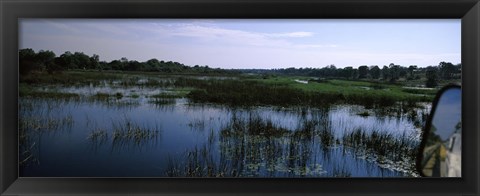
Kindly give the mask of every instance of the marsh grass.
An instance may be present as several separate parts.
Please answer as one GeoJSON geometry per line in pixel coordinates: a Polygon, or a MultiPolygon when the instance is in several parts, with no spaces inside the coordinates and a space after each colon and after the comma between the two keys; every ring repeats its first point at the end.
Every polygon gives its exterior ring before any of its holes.
{"type": "Polygon", "coordinates": [[[123,93],[119,92],[116,92],[115,95],[116,98],[119,99],[120,99],[124,96],[123,93]]]}
{"type": "Polygon", "coordinates": [[[363,155],[372,155],[376,157],[376,161],[381,164],[385,163],[387,160],[395,162],[402,161],[406,161],[411,164],[407,168],[414,171],[414,166],[417,153],[418,146],[418,142],[413,136],[409,136],[405,134],[399,135],[401,136],[396,136],[391,133],[374,130],[370,132],[361,129],[357,129],[349,133],[345,133],[342,137],[342,144],[346,147],[350,147],[358,154],[363,155]]]}
{"type": "Polygon", "coordinates": [[[227,165],[227,161],[223,159],[218,160],[216,155],[213,152],[213,146],[215,143],[217,138],[215,133],[213,129],[211,129],[207,139],[207,143],[203,145],[199,146],[195,146],[193,150],[184,152],[184,159],[180,160],[171,156],[168,156],[167,168],[165,172],[167,176],[172,177],[217,177],[236,176],[235,170],[228,166],[227,165]]]}
{"type": "MultiPolygon", "coordinates": [[[[406,102],[413,103],[423,101],[432,101],[432,96],[426,95],[424,96],[412,95],[408,93],[403,93],[396,87],[391,87],[388,89],[368,90],[352,88],[347,85],[353,82],[336,81],[328,84],[309,85],[286,82],[249,80],[199,80],[183,78],[179,84],[181,86],[191,86],[196,88],[186,96],[195,102],[207,102],[237,106],[273,105],[280,106],[304,106],[323,107],[330,104],[356,104],[365,106],[368,108],[378,108],[391,106],[399,102],[406,102]]],[[[363,82],[362,85],[369,85],[369,83],[363,82]]]]}
{"type": "Polygon", "coordinates": [[[101,92],[97,92],[96,94],[90,96],[86,99],[83,101],[94,103],[101,103],[108,106],[116,106],[120,107],[125,106],[136,106],[140,105],[140,104],[139,100],[137,100],[140,96],[137,94],[133,94],[124,98],[124,94],[120,92],[110,94],[110,93],[101,92]]]}
{"type": "Polygon", "coordinates": [[[27,133],[27,131],[24,127],[20,127],[19,132],[19,165],[23,167],[28,165],[31,164],[37,164],[40,162],[39,161],[36,154],[37,154],[38,148],[37,144],[34,140],[31,134],[32,133],[27,133]]]}
{"type": "Polygon", "coordinates": [[[124,96],[123,93],[119,92],[118,92],[111,94],[103,92],[97,92],[97,93],[91,96],[90,98],[93,100],[107,101],[111,99],[112,98],[120,99],[124,96]]]}
{"type": "Polygon", "coordinates": [[[161,93],[150,96],[151,98],[160,99],[169,99],[182,98],[182,96],[172,93],[162,92],[164,93],[161,93]]]}
{"type": "Polygon", "coordinates": [[[107,93],[99,92],[98,91],[95,95],[91,96],[91,100],[97,100],[106,101],[110,99],[111,95],[107,93]]]}
{"type": "Polygon", "coordinates": [[[229,124],[220,130],[220,134],[224,137],[227,137],[233,135],[245,135],[245,134],[257,136],[270,137],[279,137],[289,133],[287,129],[276,125],[269,119],[265,120],[261,118],[259,114],[250,114],[248,118],[246,119],[241,118],[234,114],[229,124]]]}
{"type": "Polygon", "coordinates": [[[157,106],[166,105],[172,105],[176,104],[176,100],[175,99],[165,98],[155,98],[153,99],[149,99],[148,103],[153,104],[157,106]]]}
{"type": "MultiPolygon", "coordinates": [[[[339,136],[334,132],[327,117],[316,117],[308,118],[310,112],[306,108],[327,108],[332,104],[360,104],[369,110],[358,114],[362,116],[393,114],[399,116],[408,115],[410,119],[420,119],[425,113],[420,114],[414,110],[420,101],[430,100],[428,96],[412,96],[413,91],[400,91],[395,86],[362,82],[330,80],[317,83],[302,84],[292,83],[291,78],[282,78],[259,80],[245,78],[239,79],[198,79],[190,77],[175,77],[167,80],[127,76],[112,76],[108,82],[121,87],[152,87],[165,88],[165,92],[146,97],[150,103],[164,109],[174,110],[170,105],[176,104],[176,99],[186,97],[193,103],[209,103],[227,105],[232,108],[268,105],[281,106],[287,108],[299,108],[297,112],[299,116],[303,116],[296,127],[284,127],[265,116],[253,113],[243,116],[234,114],[228,122],[217,131],[210,129],[205,145],[199,145],[192,150],[186,151],[183,157],[170,157],[166,176],[208,176],[212,177],[261,176],[276,176],[280,175],[299,176],[323,176],[322,167],[311,162],[320,150],[327,152],[332,147],[341,146],[350,149],[360,156],[367,154],[373,156],[380,165],[393,161],[402,162],[414,158],[416,150],[416,142],[406,135],[397,136],[384,131],[352,130],[339,136]],[[218,141],[219,153],[213,151],[211,146],[218,141]],[[368,91],[357,87],[371,87],[368,91]],[[350,89],[349,85],[356,87],[350,89]]],[[[112,141],[112,145],[142,145],[156,140],[159,135],[159,129],[136,124],[129,119],[119,123],[112,123],[112,130],[94,128],[88,133],[87,138],[92,141],[112,141]]],[[[28,162],[35,159],[28,154],[36,147],[35,142],[28,142],[29,138],[26,130],[55,130],[70,124],[68,118],[62,119],[41,120],[24,117],[19,124],[21,128],[19,133],[23,153],[22,158],[28,162]]],[[[35,98],[52,98],[56,101],[78,99],[79,95],[56,92],[51,94],[34,91],[32,87],[25,83],[20,85],[20,96],[35,98]]],[[[129,98],[138,98],[138,94],[108,93],[97,92],[86,100],[116,105],[129,103],[121,101],[129,98]]],[[[205,120],[194,119],[186,125],[203,131],[206,127],[205,120]]],[[[350,172],[344,168],[335,168],[331,176],[351,176],[350,172]]],[[[93,76],[73,76],[89,78],[90,85],[102,85],[101,82],[94,82],[98,74],[93,76]]],[[[50,82],[58,84],[65,80],[65,84],[73,85],[65,78],[50,82]]],[[[27,104],[19,109],[35,108],[27,104]]],[[[418,120],[417,127],[425,120],[418,120]]]]}
{"type": "Polygon", "coordinates": [[[111,72],[105,72],[83,71],[65,71],[67,72],[50,74],[41,72],[37,72],[26,75],[23,75],[19,78],[21,83],[32,84],[61,84],[67,86],[82,84],[88,84],[95,83],[101,80],[119,80],[125,77],[124,74],[111,72]]]}
{"type": "MultiPolygon", "coordinates": [[[[409,135],[403,134],[398,135],[384,131],[372,130],[365,130],[359,129],[337,134],[332,131],[331,122],[326,114],[315,116],[304,115],[296,127],[284,128],[265,117],[259,116],[255,111],[241,116],[233,113],[230,120],[218,131],[219,152],[211,150],[208,144],[204,146],[185,153],[184,158],[170,158],[169,166],[166,171],[167,176],[222,177],[286,176],[295,177],[317,176],[352,177],[352,169],[345,165],[335,167],[330,171],[324,170],[321,164],[315,163],[316,157],[322,155],[324,160],[330,160],[329,154],[330,150],[340,147],[345,152],[353,152],[354,158],[369,157],[366,161],[373,162],[380,167],[393,169],[415,177],[414,166],[418,140],[409,135]]],[[[214,133],[212,129],[207,143],[214,143],[214,133]]]]}
{"type": "Polygon", "coordinates": [[[228,167],[226,161],[220,161],[218,164],[215,157],[211,152],[205,144],[204,146],[198,147],[197,146],[192,150],[185,153],[184,161],[172,158],[173,157],[169,156],[168,161],[167,168],[165,172],[167,176],[172,177],[238,177],[238,174],[235,169],[228,167]]]}
{"type": "MultiPolygon", "coordinates": [[[[307,84],[300,84],[294,81],[295,77],[279,77],[263,79],[245,77],[229,78],[220,78],[210,77],[202,78],[186,76],[155,76],[150,74],[140,75],[136,73],[105,72],[103,73],[70,71],[60,74],[49,75],[44,74],[28,76],[21,80],[20,91],[21,96],[32,95],[30,96],[61,98],[78,98],[78,95],[58,92],[52,93],[42,93],[29,90],[29,86],[45,84],[60,84],[65,86],[74,85],[91,85],[114,84],[120,88],[133,87],[142,87],[169,89],[174,91],[150,96],[155,99],[172,99],[188,97],[192,102],[222,104],[232,106],[251,106],[270,105],[287,107],[300,106],[324,107],[333,104],[357,104],[372,108],[381,108],[391,106],[399,102],[414,103],[424,101],[431,101],[436,90],[405,89],[400,86],[380,84],[372,82],[360,81],[328,80],[320,82],[314,82],[307,84]],[[368,90],[358,87],[368,87],[368,90]],[[74,79],[66,79],[70,76],[74,79]],[[38,79],[38,81],[32,80],[32,78],[38,79]]],[[[98,94],[91,97],[94,99],[108,101],[111,96],[120,99],[126,96],[119,92],[112,94],[98,94]]],[[[164,104],[163,100],[151,101],[155,103],[164,104]]],[[[306,80],[309,78],[301,78],[306,80]]]]}
{"type": "Polygon", "coordinates": [[[113,124],[112,139],[114,143],[117,142],[122,142],[120,143],[128,142],[132,142],[136,144],[140,144],[144,142],[152,139],[156,139],[159,135],[160,129],[156,127],[152,129],[146,127],[142,127],[128,120],[127,120],[122,124],[113,124]]]}
{"type": "Polygon", "coordinates": [[[29,131],[51,131],[60,130],[63,126],[72,127],[74,123],[74,122],[73,118],[71,114],[67,114],[65,117],[61,118],[47,117],[48,118],[42,117],[21,117],[19,120],[19,128],[20,130],[24,129],[26,134],[29,131]]]}
{"type": "MultiPolygon", "coordinates": [[[[281,137],[269,136],[258,134],[254,131],[243,131],[245,134],[225,135],[220,135],[219,139],[221,152],[218,154],[207,144],[200,147],[195,147],[193,150],[185,152],[184,158],[176,158],[170,157],[168,166],[165,172],[168,176],[195,177],[244,177],[267,176],[273,177],[278,175],[283,176],[321,176],[327,173],[320,164],[308,164],[313,152],[304,144],[299,139],[300,135],[281,137]]],[[[211,143],[215,140],[211,131],[208,141],[211,143]]]]}
{"type": "Polygon", "coordinates": [[[54,91],[41,91],[35,90],[31,87],[24,85],[20,85],[19,88],[19,96],[22,97],[27,98],[42,99],[63,100],[67,101],[72,100],[80,100],[80,95],[75,93],[69,93],[54,91]]]}
{"type": "Polygon", "coordinates": [[[94,141],[106,141],[108,137],[108,133],[107,130],[98,128],[92,130],[87,137],[87,139],[94,141]]]}
{"type": "Polygon", "coordinates": [[[335,177],[351,177],[352,175],[351,173],[347,168],[343,167],[341,168],[335,167],[332,172],[333,173],[332,176],[335,177]]]}
{"type": "Polygon", "coordinates": [[[403,89],[402,90],[402,91],[408,93],[412,94],[425,95],[435,96],[438,90],[434,89],[419,89],[409,88],[405,88],[403,89]]]}
{"type": "Polygon", "coordinates": [[[140,98],[140,95],[139,95],[135,93],[131,93],[133,94],[129,95],[130,98],[134,98],[135,99],[140,98]]]}
{"type": "Polygon", "coordinates": [[[364,111],[356,114],[363,117],[367,117],[371,115],[370,114],[368,111],[364,111]]]}
{"type": "Polygon", "coordinates": [[[23,116],[19,118],[19,124],[18,122],[19,130],[18,140],[19,144],[19,165],[23,167],[32,164],[39,164],[40,160],[38,156],[39,147],[38,143],[40,142],[38,137],[45,133],[49,133],[59,131],[69,130],[74,125],[74,120],[72,114],[68,113],[63,117],[58,118],[49,116],[23,116]]]}
{"type": "Polygon", "coordinates": [[[187,124],[192,130],[196,130],[201,131],[205,130],[206,123],[204,119],[194,119],[187,124]]]}

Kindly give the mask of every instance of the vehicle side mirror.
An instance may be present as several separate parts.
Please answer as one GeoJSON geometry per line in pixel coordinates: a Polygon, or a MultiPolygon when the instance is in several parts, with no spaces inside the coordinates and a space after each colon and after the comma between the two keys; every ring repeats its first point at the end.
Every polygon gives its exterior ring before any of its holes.
{"type": "Polygon", "coordinates": [[[461,86],[448,86],[439,91],[433,103],[430,115],[426,123],[423,131],[422,138],[417,159],[417,169],[420,174],[425,177],[461,177],[462,132],[461,113],[461,86]]]}

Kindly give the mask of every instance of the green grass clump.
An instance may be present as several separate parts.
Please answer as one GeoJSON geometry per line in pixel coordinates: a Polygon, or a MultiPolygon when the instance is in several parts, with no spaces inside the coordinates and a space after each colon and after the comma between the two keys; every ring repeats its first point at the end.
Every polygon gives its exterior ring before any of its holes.
{"type": "Polygon", "coordinates": [[[283,106],[324,106],[329,104],[346,103],[350,103],[368,105],[392,105],[399,99],[391,95],[383,94],[380,95],[363,93],[359,94],[345,93],[334,91],[327,91],[309,90],[281,85],[268,84],[252,81],[237,81],[233,80],[229,81],[212,82],[204,89],[199,89],[193,90],[186,96],[195,102],[208,102],[224,104],[236,106],[272,105],[283,106]]]}
{"type": "Polygon", "coordinates": [[[60,84],[64,85],[85,84],[89,84],[101,80],[118,80],[123,78],[124,76],[121,74],[113,72],[108,72],[86,71],[65,71],[65,72],[49,74],[45,72],[34,72],[27,75],[22,75],[20,78],[20,83],[33,84],[60,84]]]}
{"type": "Polygon", "coordinates": [[[103,129],[94,129],[96,130],[92,130],[89,134],[87,138],[93,141],[104,140],[106,140],[108,136],[107,131],[103,129]]]}
{"type": "Polygon", "coordinates": [[[115,96],[117,99],[121,99],[123,97],[123,93],[119,92],[117,92],[116,94],[115,92],[115,96]]]}
{"type": "Polygon", "coordinates": [[[90,98],[92,98],[92,99],[96,100],[100,100],[104,101],[109,99],[110,98],[110,94],[106,93],[98,92],[90,98]]]}
{"type": "Polygon", "coordinates": [[[19,96],[22,97],[40,98],[45,99],[50,99],[69,100],[77,100],[81,97],[78,94],[74,93],[64,93],[60,92],[40,91],[24,91],[24,90],[19,92],[19,96]]]}
{"type": "Polygon", "coordinates": [[[354,104],[363,105],[368,108],[392,106],[399,102],[424,102],[433,100],[433,95],[421,95],[404,92],[402,87],[394,85],[381,85],[374,83],[363,81],[330,80],[322,83],[312,82],[306,84],[295,82],[293,77],[274,77],[276,78],[260,79],[226,80],[204,80],[182,79],[182,85],[191,85],[196,88],[188,93],[186,97],[195,102],[206,102],[224,104],[234,106],[250,106],[265,105],[288,106],[307,106],[322,107],[332,104],[354,104]]]}
{"type": "Polygon", "coordinates": [[[53,91],[40,91],[36,90],[31,86],[27,84],[21,83],[19,85],[19,96],[22,97],[39,98],[46,99],[44,98],[53,99],[68,100],[75,99],[79,99],[80,97],[78,94],[74,93],[68,93],[53,91]]]}
{"type": "Polygon", "coordinates": [[[123,93],[119,92],[112,94],[101,92],[97,92],[97,93],[93,95],[90,97],[92,100],[105,101],[109,101],[111,97],[112,98],[120,99],[124,97],[123,93]]]}
{"type": "Polygon", "coordinates": [[[424,95],[435,96],[438,90],[434,89],[417,89],[406,88],[402,89],[402,91],[407,93],[420,95],[424,95]]]}
{"type": "Polygon", "coordinates": [[[364,117],[366,117],[370,116],[370,113],[368,111],[364,111],[364,112],[357,113],[357,115],[364,117]]]}
{"type": "Polygon", "coordinates": [[[171,105],[176,103],[175,99],[161,99],[157,98],[157,99],[150,100],[149,103],[151,103],[157,105],[171,105]]]}
{"type": "Polygon", "coordinates": [[[150,139],[154,139],[158,136],[159,132],[158,128],[153,129],[145,128],[146,127],[141,127],[129,121],[128,121],[123,124],[117,125],[119,126],[114,126],[114,129],[112,133],[112,138],[114,142],[133,142],[137,144],[140,144],[145,141],[150,139]]]}
{"type": "Polygon", "coordinates": [[[245,135],[255,136],[270,137],[277,137],[284,136],[290,133],[290,131],[282,127],[276,126],[270,119],[266,120],[262,119],[259,115],[253,114],[246,119],[237,118],[236,115],[233,116],[229,124],[228,124],[222,129],[221,129],[220,133],[222,137],[227,137],[245,135]]]}
{"type": "Polygon", "coordinates": [[[134,98],[135,98],[135,99],[140,97],[141,96],[135,93],[132,94],[128,97],[134,98]]]}
{"type": "Polygon", "coordinates": [[[391,133],[374,130],[370,132],[365,131],[360,129],[357,129],[349,133],[345,133],[342,138],[342,144],[347,147],[352,147],[356,151],[363,151],[367,153],[372,153],[377,156],[381,159],[387,159],[395,161],[403,160],[405,158],[409,159],[413,164],[417,154],[417,147],[418,143],[412,138],[408,137],[405,135],[399,136],[395,136],[391,133]]]}
{"type": "Polygon", "coordinates": [[[161,93],[150,96],[151,98],[160,99],[171,99],[180,98],[182,97],[176,94],[172,93],[162,92],[164,93],[161,93]]]}

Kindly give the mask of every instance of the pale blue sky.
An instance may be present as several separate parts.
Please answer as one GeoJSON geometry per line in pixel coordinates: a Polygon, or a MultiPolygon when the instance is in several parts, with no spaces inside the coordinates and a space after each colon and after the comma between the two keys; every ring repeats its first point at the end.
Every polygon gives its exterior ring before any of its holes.
{"type": "Polygon", "coordinates": [[[145,61],[153,58],[169,61],[175,61],[189,65],[207,65],[211,67],[232,68],[267,68],[310,67],[318,68],[333,64],[338,67],[368,65],[386,65],[393,63],[405,66],[416,65],[423,67],[437,64],[442,61],[460,63],[461,49],[461,23],[459,19],[436,20],[376,20],[300,19],[272,19],[268,20],[226,19],[104,19],[20,19],[19,24],[19,48],[31,48],[37,51],[42,49],[54,51],[58,56],[67,51],[75,52],[79,51],[89,55],[98,54],[101,60],[109,61],[125,57],[131,60],[145,61]]]}

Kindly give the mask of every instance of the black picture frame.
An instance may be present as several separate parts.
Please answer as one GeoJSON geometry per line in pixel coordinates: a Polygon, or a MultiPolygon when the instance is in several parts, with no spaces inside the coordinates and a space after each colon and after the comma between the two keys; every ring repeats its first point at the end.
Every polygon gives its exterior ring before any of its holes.
{"type": "Polygon", "coordinates": [[[433,195],[479,195],[480,138],[478,121],[480,109],[478,103],[479,98],[480,55],[480,4],[478,0],[297,0],[245,0],[241,1],[227,0],[160,0],[156,1],[146,0],[135,1],[91,0],[0,0],[0,47],[0,97],[0,195],[84,195],[88,194],[133,195],[161,194],[204,195],[237,195],[241,194],[250,195],[433,195]],[[462,168],[465,175],[460,179],[436,178],[364,178],[276,179],[188,178],[57,178],[18,178],[17,140],[18,100],[18,18],[387,18],[416,18],[420,19],[441,18],[461,18],[462,44],[462,117],[464,140],[464,156],[462,168]]]}

